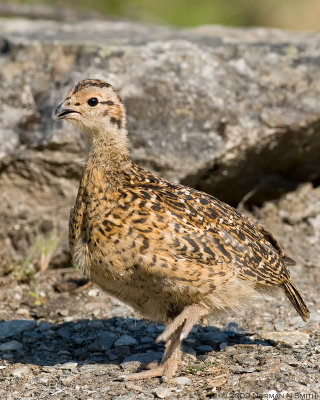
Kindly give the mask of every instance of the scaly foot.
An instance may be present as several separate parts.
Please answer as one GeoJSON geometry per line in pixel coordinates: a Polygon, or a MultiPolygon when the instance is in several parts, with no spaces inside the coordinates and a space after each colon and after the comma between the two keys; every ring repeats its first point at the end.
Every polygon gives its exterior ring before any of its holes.
{"type": "Polygon", "coordinates": [[[174,332],[166,342],[165,352],[160,365],[154,368],[136,373],[131,374],[127,375],[123,375],[122,378],[126,380],[135,380],[146,379],[156,377],[161,377],[164,382],[170,380],[174,375],[179,365],[181,357],[180,344],[180,340],[181,326],[178,326],[177,330],[174,332]]]}
{"type": "Polygon", "coordinates": [[[156,367],[149,370],[145,370],[137,373],[134,373],[126,375],[122,375],[121,378],[125,380],[137,380],[148,379],[156,377],[161,377],[162,382],[166,382],[171,379],[174,375],[178,367],[178,360],[166,360],[168,361],[156,367]]]}

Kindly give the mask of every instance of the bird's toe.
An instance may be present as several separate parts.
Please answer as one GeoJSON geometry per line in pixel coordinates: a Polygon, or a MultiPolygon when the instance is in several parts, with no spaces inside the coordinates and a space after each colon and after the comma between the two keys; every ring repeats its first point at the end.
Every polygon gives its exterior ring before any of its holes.
{"type": "Polygon", "coordinates": [[[126,375],[126,374],[120,376],[121,379],[126,380],[137,380],[148,379],[158,377],[162,377],[164,374],[164,365],[160,365],[156,367],[149,370],[144,370],[140,372],[130,374],[126,375]]]}

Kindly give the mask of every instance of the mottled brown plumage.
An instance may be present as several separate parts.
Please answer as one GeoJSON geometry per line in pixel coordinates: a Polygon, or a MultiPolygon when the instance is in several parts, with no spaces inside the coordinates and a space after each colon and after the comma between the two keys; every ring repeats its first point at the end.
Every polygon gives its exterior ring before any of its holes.
{"type": "Polygon", "coordinates": [[[180,359],[180,343],[188,334],[194,324],[218,310],[239,309],[242,303],[265,288],[277,287],[282,289],[304,320],[308,318],[309,312],[301,296],[291,281],[287,266],[293,261],[285,256],[274,236],[260,225],[230,206],[205,193],[177,184],[171,183],[135,165],[129,158],[128,153],[125,109],[119,96],[108,83],[98,80],[87,80],[77,83],[54,113],[58,119],[66,118],[86,133],[91,145],[82,176],[75,206],[71,211],[69,240],[71,253],[86,275],[108,293],[130,305],[148,319],[166,324],[166,330],[156,339],[166,341],[166,350],[161,364],[155,369],[130,375],[127,379],[137,379],[158,376],[168,379],[174,375],[180,359]]]}

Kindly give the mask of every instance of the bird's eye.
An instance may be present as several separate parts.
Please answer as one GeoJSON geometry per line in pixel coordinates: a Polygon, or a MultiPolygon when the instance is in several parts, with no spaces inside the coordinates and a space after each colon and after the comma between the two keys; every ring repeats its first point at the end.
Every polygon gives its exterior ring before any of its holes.
{"type": "Polygon", "coordinates": [[[99,101],[98,100],[96,97],[91,97],[93,98],[90,98],[87,102],[89,106],[93,107],[97,105],[99,101]]]}

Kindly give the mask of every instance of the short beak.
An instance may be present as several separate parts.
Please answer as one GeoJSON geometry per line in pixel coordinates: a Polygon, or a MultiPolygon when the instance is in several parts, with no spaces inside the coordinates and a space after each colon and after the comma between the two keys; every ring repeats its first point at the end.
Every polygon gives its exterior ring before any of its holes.
{"type": "Polygon", "coordinates": [[[65,118],[69,118],[70,115],[75,114],[80,114],[80,112],[75,110],[70,107],[66,107],[64,106],[64,102],[60,103],[62,104],[59,104],[55,111],[53,116],[54,116],[55,119],[60,120],[65,118]]]}

